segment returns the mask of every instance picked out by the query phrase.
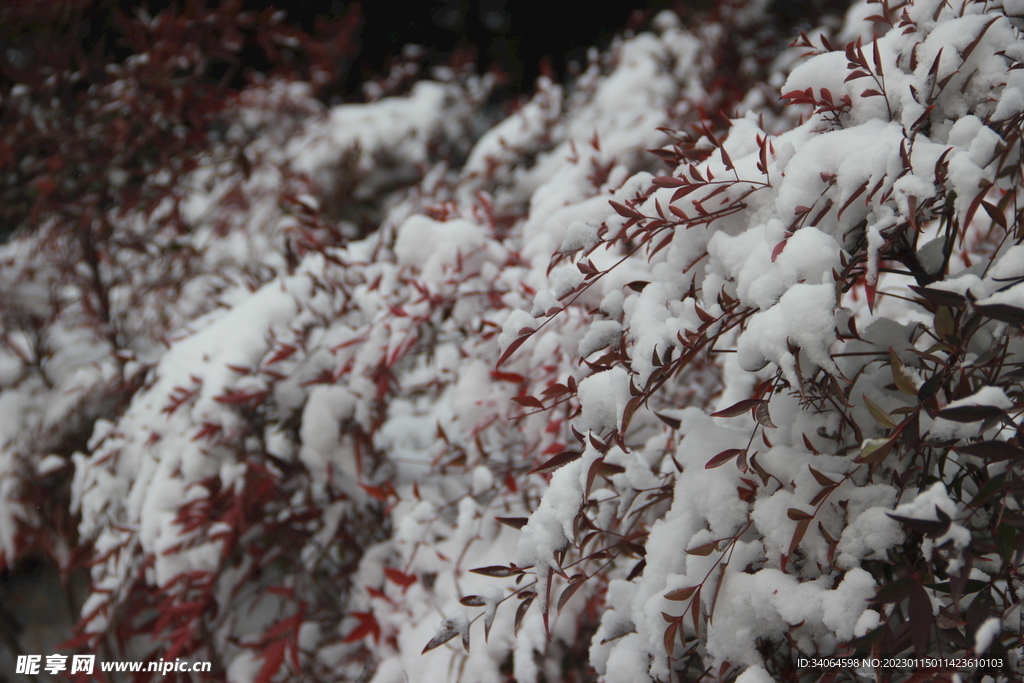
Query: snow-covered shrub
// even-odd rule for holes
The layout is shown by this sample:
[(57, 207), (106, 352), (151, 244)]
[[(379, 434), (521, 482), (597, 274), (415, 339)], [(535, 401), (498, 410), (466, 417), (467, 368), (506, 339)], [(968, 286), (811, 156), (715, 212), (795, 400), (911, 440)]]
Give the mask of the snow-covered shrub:
[[(990, 3), (918, 2), (894, 9), (880, 2), (853, 7), (839, 36), (801, 37), (796, 44), (813, 52), (787, 76), (782, 97), (807, 109), (800, 125), (772, 131), (752, 108), (718, 133), (704, 123), (677, 137), (675, 172), (658, 177), (633, 176), (615, 195), (614, 215), (589, 225), (569, 224), (563, 247), (553, 251), (550, 284), (536, 296), (531, 321), (516, 315), (504, 329), (504, 349), (543, 347), (565, 338), (566, 308), (591, 310), (578, 352), (587, 370), (571, 391), (580, 402), (576, 447), (551, 464), (561, 466), (521, 534), (516, 563), (533, 568), (542, 602), (577, 591), (585, 581), (607, 582), (605, 610), (590, 649), (590, 662), (606, 681), (667, 680), (674, 675), (762, 680), (818, 675), (797, 669), (797, 657), (844, 652), (865, 654), (1006, 652), (1020, 626), (1021, 534), (1019, 416), (1024, 231), (1019, 222), (1021, 111), (1017, 21)], [(981, 636), (989, 618), (997, 637)], [(642, 554), (642, 569), (625, 558)]]
[(174, 201), (108, 212), (93, 256), (55, 223), (33, 223), (0, 251), (5, 300), (0, 368), (0, 548), (8, 564), (41, 547), (66, 571), (88, 565), (91, 586), (72, 645), (115, 659), (186, 658), (214, 662), (215, 678), (231, 680), (515, 681), (599, 680), (817, 680), (795, 660), (816, 654), (1005, 653), (1020, 622), (1022, 527), (1019, 419), (1024, 232), (1018, 217), (1024, 90), (1016, 6), (924, 0), (904, 6), (860, 2), (786, 44), (760, 4), (724, 3), (689, 25), (666, 11), (644, 31), (619, 38), (565, 87), (545, 79), (515, 113), (490, 127), (489, 79), (450, 69), (398, 96), (324, 109), (301, 81), (271, 78), (230, 98), (223, 130), (176, 175), (142, 175), (145, 186), (173, 188)]

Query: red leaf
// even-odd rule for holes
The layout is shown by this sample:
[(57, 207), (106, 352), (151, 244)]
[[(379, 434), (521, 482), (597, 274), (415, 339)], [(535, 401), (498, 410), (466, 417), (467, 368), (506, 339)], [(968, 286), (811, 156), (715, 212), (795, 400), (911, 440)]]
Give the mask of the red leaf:
[(691, 586), (688, 587), (671, 591), (664, 596), (666, 599), (674, 601), (684, 601), (691, 597), (695, 593), (699, 586)]
[(1004, 322), (1017, 325), (1024, 325), (1024, 309), (1008, 304), (998, 304), (974, 304), (974, 307), (977, 312), (987, 317)]
[(653, 179), (652, 182), (655, 186), (668, 188), (669, 187), (678, 187), (688, 184), (685, 180), (672, 176), (658, 176)]
[(955, 308), (960, 308), (965, 306), (968, 301), (966, 297), (958, 293), (939, 289), (910, 285), (910, 289), (921, 296), (929, 302), (935, 305), (943, 305)]
[(495, 370), (490, 373), (491, 377), (496, 380), (514, 383), (521, 383), (525, 381), (525, 379), (522, 375), (515, 373), (508, 373)]
[(914, 585), (912, 581), (908, 579), (898, 579), (892, 583), (884, 585), (879, 591), (870, 601), (886, 605), (891, 604), (898, 604), (907, 598), (912, 590)]
[(773, 249), (771, 256), (771, 261), (774, 263), (778, 257), (784, 250), (787, 243), (787, 239), (782, 239)]
[(934, 619), (932, 611), (932, 604), (924, 588), (919, 584), (915, 584), (910, 592), (908, 609), (910, 625), (915, 655), (920, 657), (926, 655), (929, 642), (932, 623)]
[(986, 212), (992, 220), (1002, 228), (1007, 229), (1006, 215), (995, 206), (986, 201), (982, 201), (981, 206)]
[(273, 642), (266, 647), (261, 654), (264, 662), (255, 680), (256, 683), (268, 683), (273, 676), (277, 673), (283, 663), (287, 641), (282, 638)]
[(530, 471), (529, 474), (550, 472), (578, 459), (583, 455), (578, 451), (565, 451), (556, 455), (538, 467)]
[(938, 505), (935, 505), (937, 520), (928, 520), (915, 518), (911, 518), (890, 513), (885, 513), (891, 518), (900, 522), (915, 532), (921, 533), (932, 539), (936, 539), (947, 533), (951, 526), (952, 521), (949, 515), (942, 510)]
[[(677, 201), (698, 189), (706, 185), (694, 184), (689, 184), (678, 189), (672, 194), (671, 201), (673, 202)], [(670, 210), (674, 207), (670, 206)]]
[(791, 557), (804, 536), (811, 520), (810, 518), (803, 518), (798, 521), (789, 548), (787, 555)]
[(735, 417), (748, 412), (763, 402), (761, 399), (747, 399), (738, 402), (729, 407), (711, 414), (712, 417)]
[(514, 635), (517, 635), (522, 622), (525, 616), (536, 596), (536, 594), (534, 593), (525, 598), (516, 611), (514, 622)]
[(417, 581), (417, 577), (414, 575), (407, 574), (397, 569), (389, 567), (385, 567), (383, 571), (387, 579), (404, 588), (409, 587)]
[(864, 181), (850, 196), (838, 211), (837, 215), (837, 219), (839, 219), (848, 207), (867, 190), (868, 185), (868, 181)]
[(828, 487), (829, 486), (835, 486), (838, 482), (834, 481), (825, 475), (814, 468), (808, 465), (809, 469), (816, 480), (820, 485)]
[(658, 418), (672, 429), (676, 430), (680, 428), (681, 424), (681, 420), (665, 415), (658, 413), (654, 413)]
[(534, 408), (542, 410), (544, 409), (543, 403), (535, 397), (531, 396), (522, 396), (520, 397), (513, 397), (511, 400), (519, 405), (530, 408)]
[(869, 311), (873, 312), (874, 305), (876, 297), (876, 283), (866, 282), (865, 285), (865, 289), (867, 301), (869, 307)]
[(373, 614), (368, 612), (350, 612), (349, 615), (357, 619), (360, 623), (346, 637), (343, 642), (348, 643), (356, 642), (363, 639), (368, 635), (372, 636), (374, 640), (379, 642), (380, 634), (381, 633), (379, 624)]
[(734, 448), (725, 450), (719, 453), (707, 462), (704, 469), (709, 469), (716, 468), (728, 462), (738, 456), (746, 453), (745, 449), (738, 449)]
[(192, 438), (191, 441), (196, 441), (205, 438), (207, 438), (219, 433), (223, 429), (220, 424), (206, 421), (203, 421), (200, 428)]
[(1003, 441), (990, 441), (956, 446), (953, 448), (958, 452), (967, 454), (995, 461), (1024, 459), (1024, 449), (1012, 445)]
[(1001, 416), (1004, 412), (1002, 409), (995, 406), (981, 405), (970, 406), (970, 405), (947, 408), (938, 411), (937, 416), (944, 419), (957, 422), (966, 423), (989, 419)]
[(214, 397), (214, 400), (220, 403), (232, 405), (244, 404), (252, 402), (258, 404), (263, 402), (269, 394), (268, 390), (242, 391), (227, 390), (224, 394)]
[(372, 486), (367, 484), (359, 483), (360, 488), (372, 498), (377, 501), (386, 502), (388, 498), (388, 493), (384, 488)]
[(271, 365), (286, 359), (295, 353), (297, 349), (296, 346), (289, 344), (282, 344), (274, 354), (270, 358), (265, 361), (264, 365)]
[(489, 566), (468, 570), (472, 573), (499, 578), (514, 576), (523, 572), (518, 569), (497, 565), (499, 566)]
[(511, 342), (499, 358), (496, 364), (496, 368), (500, 367), (504, 361), (514, 353), (536, 330), (531, 330)]
[(560, 613), (565, 604), (572, 596), (585, 582), (585, 576), (584, 578), (573, 583), (566, 587), (560, 596), (557, 602), (557, 611)]
[(614, 201), (609, 201), (609, 203), (616, 213), (626, 218), (641, 218), (644, 216), (637, 211), (618, 202)]

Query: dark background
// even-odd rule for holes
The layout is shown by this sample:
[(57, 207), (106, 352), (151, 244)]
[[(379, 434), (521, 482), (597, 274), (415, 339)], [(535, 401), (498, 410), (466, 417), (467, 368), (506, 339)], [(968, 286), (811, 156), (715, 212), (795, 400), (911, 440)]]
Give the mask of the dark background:
[[(139, 50), (119, 16), (135, 17), (142, 10), (152, 16), (166, 10), (183, 14), (197, 7), (228, 6), (254, 14), (263, 24), (276, 8), (285, 12), (284, 22), (323, 42), (332, 60), (330, 81), (317, 89), (325, 104), (363, 99), (363, 83), (385, 78), (406, 44), (424, 47), (416, 61), (425, 69), (439, 65), (472, 66), (481, 72), (490, 70), (501, 76), (496, 98), (514, 97), (532, 91), (537, 76), (547, 72), (562, 81), (585, 61), (588, 47), (605, 48), (617, 32), (642, 29), (659, 10), (673, 9), (687, 22), (699, 23), (701, 14), (729, 11), (729, 6), (742, 5), (745, 0), (614, 0), (607, 2), (516, 0), (428, 0), (424, 1), (350, 0), (91, 0), (0, 0), (0, 46), (14, 46), (31, 62), (39, 51), (39, 38), (64, 43), (59, 49), (91, 55), (100, 62), (119, 62)], [(826, 6), (846, 4), (841, 0), (771, 0), (765, 22), (789, 35), (794, 29), (807, 28)], [(247, 76), (280, 70), (289, 55), (269, 55), (250, 32), (239, 56), (241, 68), (222, 66), (234, 89), (244, 87)], [(16, 68), (0, 53), (0, 89), (19, 81)], [(303, 56), (298, 55), (294, 65), (301, 71)]]

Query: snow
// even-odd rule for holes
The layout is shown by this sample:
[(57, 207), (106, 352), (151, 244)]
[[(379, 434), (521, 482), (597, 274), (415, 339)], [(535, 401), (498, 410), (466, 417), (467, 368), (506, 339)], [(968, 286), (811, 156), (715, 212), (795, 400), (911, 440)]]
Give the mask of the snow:
[(747, 668), (736, 680), (737, 683), (771, 683), (773, 679), (763, 667), (758, 665), (754, 665)]
[(1002, 623), (1000, 619), (996, 617), (990, 617), (983, 622), (976, 630), (974, 640), (974, 651), (977, 655), (981, 655), (985, 653), (1000, 633), (1002, 628)]
[(629, 378), (627, 372), (620, 366), (605, 372), (590, 376), (580, 382), (578, 393), (583, 412), (582, 423), (586, 428), (598, 434), (619, 426), (623, 410), (630, 398), (629, 389)]
[(798, 385), (797, 370), (797, 359), (790, 350), (790, 343), (805, 351), (810, 361), (826, 370), (835, 371), (836, 367), (829, 353), (835, 340), (835, 289), (833, 285), (798, 284), (789, 289), (771, 309), (755, 314), (747, 324), (738, 342), (737, 348), (739, 363), (746, 371), (758, 371), (771, 361), (782, 368), (791, 384)]
[(593, 323), (582, 340), (580, 340), (577, 350), (578, 355), (585, 358), (598, 351), (614, 344), (620, 339), (622, 331), (621, 324), (614, 320), (606, 320)]
[(900, 524), (887, 515), (892, 510), (881, 507), (871, 507), (859, 514), (843, 531), (837, 547), (836, 562), (839, 567), (846, 569), (858, 567), (863, 560), (873, 558), (880, 559), (885, 557), (887, 551), (903, 542), (905, 536)]
[[(982, 421), (966, 422), (957, 422), (940, 417), (936, 417), (929, 426), (923, 422), (922, 426), (933, 439), (945, 439), (964, 438), (977, 435), (982, 425)], [(1013, 401), (1008, 398), (1001, 387), (987, 386), (982, 388), (971, 396), (953, 401), (947, 405), (946, 409), (968, 406), (990, 406), (1006, 410), (1013, 406)]]

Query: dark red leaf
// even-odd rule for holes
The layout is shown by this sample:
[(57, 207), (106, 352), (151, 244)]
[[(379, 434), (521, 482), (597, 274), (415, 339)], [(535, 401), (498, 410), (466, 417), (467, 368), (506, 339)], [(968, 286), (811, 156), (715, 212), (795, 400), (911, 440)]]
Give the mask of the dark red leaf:
[(643, 558), (634, 565), (626, 577), (626, 581), (628, 582), (641, 575), (646, 566), (646, 560), (647, 559)]
[(885, 513), (891, 518), (900, 522), (913, 531), (923, 534), (929, 538), (935, 539), (947, 533), (951, 525), (951, 518), (936, 504), (935, 509), (938, 520), (926, 520), (901, 516), (890, 513)]
[(761, 399), (744, 399), (724, 409), (711, 414), (712, 417), (735, 417), (748, 412), (755, 408), (759, 405), (766, 402)]
[(375, 641), (378, 641), (380, 636), (380, 628), (376, 619), (372, 613), (366, 612), (350, 612), (349, 616), (355, 617), (359, 621), (359, 625), (348, 634), (343, 642), (349, 643), (358, 641), (369, 635), (373, 637)]
[(837, 484), (837, 483), (819, 471), (812, 467), (808, 466), (812, 474), (818, 483), (823, 486), (833, 486)]
[(496, 364), (496, 368), (500, 367), (505, 360), (509, 357), (532, 335), (535, 330), (531, 330), (511, 342), (499, 358)]
[(550, 472), (563, 466), (581, 457), (582, 453), (578, 451), (565, 451), (556, 455), (538, 467), (530, 471), (529, 474)]
[(775, 429), (777, 428), (772, 421), (770, 415), (768, 405), (768, 401), (760, 401), (754, 409), (754, 417), (757, 422), (767, 429)]
[(214, 400), (220, 403), (232, 405), (244, 404), (250, 402), (258, 404), (263, 402), (269, 394), (268, 390), (245, 391), (238, 391), (230, 390), (221, 395), (214, 397)]
[(681, 425), (681, 420), (664, 415), (659, 413), (654, 414), (663, 422), (671, 428), (675, 430), (679, 429)]
[(680, 187), (688, 184), (687, 181), (677, 177), (671, 176), (658, 176), (653, 179), (652, 182), (655, 186), (667, 188), (672, 187)]
[(916, 584), (912, 587), (909, 599), (909, 619), (915, 655), (920, 657), (925, 655), (928, 651), (928, 645), (930, 640), (931, 628), (934, 618), (932, 610), (932, 604), (924, 588), (920, 584)]
[(517, 635), (522, 622), (525, 616), (536, 596), (536, 594), (532, 594), (521, 602), (516, 612), (514, 622), (514, 635)]
[(429, 641), (420, 654), (424, 654), (446, 643), (451, 640), (457, 635), (459, 635), (459, 631), (451, 621), (447, 619), (442, 623), (440, 628), (433, 638)]
[(557, 602), (557, 611), (559, 612), (572, 596), (586, 581), (586, 576), (582, 579), (571, 583), (564, 589)]
[(966, 423), (989, 419), (1001, 416), (1004, 412), (1002, 409), (995, 406), (979, 405), (967, 405), (948, 408), (938, 411), (937, 416), (941, 418), (956, 422)]
[(517, 373), (508, 373), (495, 370), (490, 373), (491, 377), (496, 380), (514, 383), (521, 383), (525, 381), (525, 377)]
[(868, 181), (866, 181), (858, 187), (845, 202), (839, 210), (837, 214), (837, 218), (841, 218), (846, 209), (860, 196), (867, 190)]
[(988, 202), (982, 201), (980, 206), (984, 209), (991, 219), (994, 222), (1004, 229), (1007, 229), (1006, 215), (995, 206)]
[(787, 239), (783, 239), (773, 248), (771, 256), (771, 261), (774, 263), (778, 257), (784, 250), (787, 243)]
[[(675, 202), (702, 187), (706, 187), (706, 185), (696, 184), (689, 184), (678, 189), (674, 192), (671, 198), (671, 202)], [(674, 207), (670, 205), (670, 208), (675, 214)]]
[(690, 555), (701, 556), (708, 556), (717, 550), (718, 546), (718, 541), (713, 541), (694, 548), (685, 550), (686, 553)]
[(740, 455), (746, 453), (745, 449), (738, 449), (734, 448), (725, 450), (719, 453), (707, 462), (704, 469), (710, 469), (718, 467), (730, 461)]
[(926, 287), (921, 287), (914, 285), (910, 285), (910, 289), (932, 304), (940, 306), (944, 305), (953, 308), (960, 308), (966, 305), (968, 301), (966, 297), (958, 293), (950, 291)]
[(501, 578), (514, 576), (523, 572), (521, 570), (498, 565), (500, 566), (490, 566), (472, 569), (468, 570), (472, 573), (493, 577)]
[(407, 574), (395, 568), (385, 567), (383, 571), (386, 577), (394, 583), (405, 588), (412, 585), (417, 581), (417, 577), (414, 575)]
[(616, 213), (626, 218), (642, 218), (643, 214), (634, 209), (633, 209), (615, 201), (609, 201), (609, 203)]
[(985, 316), (999, 321), (1017, 325), (1024, 325), (1024, 309), (1007, 304), (974, 304), (975, 310)]
[(522, 396), (518, 397), (513, 397), (511, 400), (519, 405), (529, 408), (533, 408), (543, 410), (544, 406), (540, 400), (532, 396)]
[(264, 661), (255, 679), (255, 683), (268, 683), (281, 667), (284, 661), (285, 651), (288, 642), (282, 638), (271, 643), (265, 647), (260, 656)]
[(995, 461), (1024, 459), (1024, 449), (1012, 445), (1003, 441), (989, 441), (956, 446), (954, 448), (957, 452), (964, 453)]
[(881, 604), (897, 604), (909, 597), (916, 584), (911, 579), (903, 578), (892, 582), (880, 588), (873, 599), (870, 601)]
[(664, 596), (666, 599), (674, 601), (684, 601), (691, 597), (695, 593), (699, 586), (691, 586), (688, 587), (671, 591)]

